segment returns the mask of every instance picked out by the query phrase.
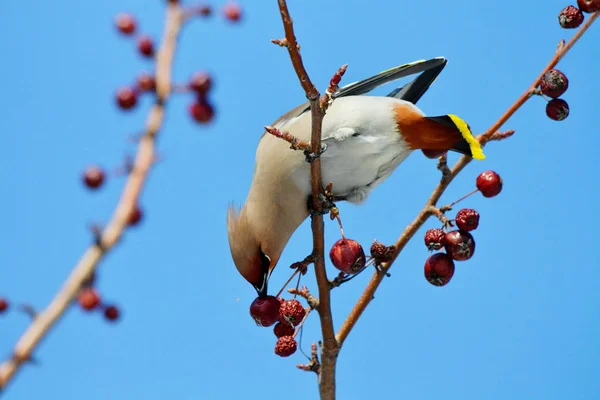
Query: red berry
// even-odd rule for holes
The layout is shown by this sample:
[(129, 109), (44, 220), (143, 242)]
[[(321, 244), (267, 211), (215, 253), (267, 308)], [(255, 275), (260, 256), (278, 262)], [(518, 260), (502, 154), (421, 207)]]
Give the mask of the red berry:
[(210, 74), (201, 71), (195, 73), (190, 80), (189, 87), (194, 91), (201, 95), (206, 95), (212, 86), (212, 80)]
[(0, 297), (0, 313), (2, 313), (6, 311), (9, 307), (9, 303), (7, 299), (3, 297)]
[(143, 73), (138, 76), (137, 81), (137, 86), (139, 90), (143, 92), (154, 91), (156, 87), (156, 83), (155, 78), (153, 75), (147, 73)]
[(445, 245), (446, 241), (446, 234), (443, 229), (436, 228), (434, 229), (429, 229), (425, 234), (424, 240), (427, 247), (430, 251), (438, 250), (442, 249)]
[(285, 300), (281, 305), (279, 311), (279, 316), (280, 322), (285, 323), (290, 323), (294, 325), (294, 326), (298, 326), (306, 314), (306, 312), (300, 301), (294, 299), (289, 300)]
[(476, 210), (472, 209), (461, 209), (457, 214), (455, 219), (457, 227), (461, 230), (466, 231), (472, 231), (477, 228), (479, 223), (480, 215)]
[(154, 43), (151, 37), (143, 35), (145, 36), (139, 36), (137, 46), (138, 44), (138, 50), (140, 54), (146, 57), (152, 57), (154, 54)]
[(446, 243), (445, 248), (448, 255), (453, 259), (459, 261), (464, 261), (470, 259), (474, 255), (475, 247), (475, 242), (473, 236), (468, 232), (460, 230), (454, 230), (446, 234)]
[(104, 315), (107, 320), (112, 322), (117, 320), (118, 319), (120, 315), (120, 311), (117, 307), (113, 305), (110, 305), (104, 308)]
[(78, 297), (78, 301), (81, 307), (86, 310), (90, 311), (96, 308), (100, 303), (100, 296), (98, 292), (93, 288), (85, 288), (79, 291)]
[(540, 88), (543, 94), (553, 98), (557, 98), (564, 94), (568, 88), (569, 84), (568, 79), (564, 73), (556, 69), (551, 69), (544, 74), (541, 80), (540, 84)]
[(143, 213), (139, 206), (136, 205), (129, 215), (127, 222), (129, 226), (136, 226), (141, 220), (143, 216)]
[(570, 112), (568, 103), (562, 99), (553, 99), (547, 103), (546, 108), (546, 113), (549, 118), (557, 121), (561, 121), (567, 118)]
[(273, 296), (266, 296), (264, 297), (257, 297), (250, 306), (250, 314), (256, 323), (257, 325), (265, 327), (271, 326), (279, 321), (279, 310), (282, 302), (277, 298)]
[(454, 262), (451, 257), (444, 253), (434, 253), (426, 260), (424, 268), (424, 275), (428, 282), (436, 286), (444, 286), (450, 281), (454, 274), (455, 268)]
[(213, 118), (214, 114), (214, 110), (211, 104), (205, 101), (196, 101), (189, 106), (189, 112), (193, 119), (197, 122), (202, 123), (206, 123), (210, 122)]
[(357, 241), (349, 239), (343, 238), (334, 243), (329, 253), (331, 261), (336, 268), (348, 274), (354, 274), (360, 272), (364, 267), (366, 263), (366, 259), (364, 251), (361, 245)]
[(134, 17), (130, 14), (120, 13), (115, 18), (115, 23), (117, 28), (122, 34), (127, 35), (131, 35), (135, 32), (136, 28), (136, 21)]
[(380, 242), (374, 241), (370, 249), (371, 256), (375, 259), (377, 263), (388, 262), (392, 260), (395, 252), (395, 245), (387, 246)]
[(274, 332), (275, 336), (279, 338), (285, 336), (293, 336), (295, 332), (295, 328), (294, 327), (291, 323), (287, 322), (283, 323), (282, 322), (278, 322), (274, 327)]
[(447, 153), (447, 151), (441, 150), (437, 150), (423, 149), (421, 150), (426, 157), (432, 159), (436, 159), (443, 155)]
[(578, 7), (584, 12), (589, 13), (600, 11), (600, 0), (578, 0), (577, 3), (578, 3)]
[(476, 179), (476, 185), (477, 189), (481, 192), (483, 196), (488, 198), (493, 197), (499, 194), (503, 187), (503, 181), (501, 177), (494, 171), (489, 170), (481, 173)]
[(202, 6), (198, 8), (198, 14), (199, 14), (206, 17), (206, 16), (210, 16), (212, 14), (212, 10), (210, 6)]
[(295, 353), (297, 349), (297, 343), (292, 336), (281, 336), (277, 341), (275, 348), (275, 354), (276, 354), (282, 357), (287, 357)]
[(576, 28), (580, 26), (584, 19), (583, 13), (577, 8), (571, 5), (570, 5), (561, 10), (558, 16), (559, 23), (562, 28), (569, 29)]
[(236, 3), (235, 2), (231, 2), (226, 5), (225, 5), (223, 9), (223, 13), (225, 18), (230, 21), (235, 22), (239, 21), (241, 18), (241, 14), (242, 14), (240, 6)]
[(102, 169), (96, 166), (89, 166), (85, 171), (83, 176), (83, 180), (86, 186), (91, 189), (97, 189), (102, 185), (104, 181), (105, 175)]
[(118, 89), (116, 99), (117, 97), (117, 102), (118, 106), (122, 109), (127, 110), (131, 109), (136, 106), (137, 102), (137, 93), (133, 88), (129, 87), (123, 87)]

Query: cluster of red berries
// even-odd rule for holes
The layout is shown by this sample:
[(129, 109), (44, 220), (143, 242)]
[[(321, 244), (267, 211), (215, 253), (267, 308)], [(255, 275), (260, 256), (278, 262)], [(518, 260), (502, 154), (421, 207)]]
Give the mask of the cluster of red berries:
[(304, 319), (306, 315), (306, 311), (301, 302), (296, 299), (286, 300), (272, 296), (265, 296), (263, 297), (257, 297), (252, 303), (250, 307), (250, 314), (258, 326), (267, 327), (275, 325), (273, 330), (275, 335), (278, 339), (274, 350), (276, 354), (282, 357), (287, 357), (295, 353), (297, 349), (297, 343), (295, 339), (295, 329)]
[(89, 312), (96, 310), (102, 310), (106, 320), (112, 322), (119, 320), (120, 311), (117, 306), (110, 304), (103, 304), (99, 292), (93, 287), (89, 286), (81, 289), (78, 294), (77, 301), (82, 309)]
[[(553, 120), (561, 121), (567, 118), (570, 111), (568, 103), (564, 99), (558, 98), (565, 93), (569, 85), (569, 81), (564, 73), (556, 69), (553, 69), (546, 72), (543, 76), (540, 82), (540, 93), (551, 98), (546, 105), (546, 115)], [(578, 7), (570, 5), (561, 10), (558, 16), (558, 20), (561, 27), (568, 29), (578, 28), (583, 22), (585, 18), (584, 13), (592, 13), (600, 11), (600, 0), (577, 0)]]
[[(475, 240), (470, 232), (478, 228), (480, 216), (475, 209), (466, 208), (460, 210), (456, 215), (454, 221), (458, 229), (447, 232), (443, 229), (429, 229), (425, 234), (424, 240), (425, 244), (430, 251), (437, 251), (445, 249), (445, 253), (441, 252), (433, 254), (425, 261), (424, 274), (428, 282), (436, 286), (445, 286), (452, 278), (455, 271), (454, 261), (466, 261), (474, 256), (475, 248)], [(501, 178), (495, 171), (486, 171), (477, 176), (476, 183), (477, 189), (485, 198), (494, 197), (502, 191), (503, 183)]]

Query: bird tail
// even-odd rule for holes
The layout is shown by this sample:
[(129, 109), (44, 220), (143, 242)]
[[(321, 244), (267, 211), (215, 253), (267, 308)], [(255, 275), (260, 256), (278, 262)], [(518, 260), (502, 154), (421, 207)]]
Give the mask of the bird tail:
[(444, 62), (438, 65), (434, 65), (423, 72), (409, 83), (404, 86), (395, 89), (386, 96), (388, 97), (392, 97), (407, 101), (415, 105), (423, 95), (437, 78), (447, 63), (448, 62), (444, 58)]

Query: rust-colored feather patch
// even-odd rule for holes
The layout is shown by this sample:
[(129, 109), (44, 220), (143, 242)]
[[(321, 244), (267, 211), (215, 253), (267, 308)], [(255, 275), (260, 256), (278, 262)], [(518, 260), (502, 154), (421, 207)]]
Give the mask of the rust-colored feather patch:
[(398, 104), (394, 110), (398, 130), (408, 145), (413, 150), (419, 149), (440, 150), (449, 150), (456, 143), (461, 140), (461, 136), (458, 131), (425, 118), (410, 106), (403, 104)]

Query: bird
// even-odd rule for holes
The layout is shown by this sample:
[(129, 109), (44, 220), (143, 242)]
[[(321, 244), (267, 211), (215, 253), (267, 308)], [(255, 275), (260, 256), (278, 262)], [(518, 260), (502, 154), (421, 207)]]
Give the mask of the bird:
[[(415, 105), (448, 63), (444, 56), (427, 60), (420, 60), (383, 71), (366, 79), (343, 86), (331, 95), (332, 101), (322, 121), (322, 140), (324, 151), (320, 154), (323, 183), (332, 183), (332, 193), (335, 200), (358, 204), (363, 203), (373, 189), (389, 177), (396, 168), (415, 150), (421, 149), (457, 152), (482, 161), (485, 157), (480, 144), (474, 137), (468, 124), (455, 114), (428, 117)], [(253, 178), (245, 203), (238, 209), (231, 203), (228, 208), (226, 222), (231, 256), (238, 271), (255, 289), (259, 297), (267, 296), (269, 279), (292, 235), (310, 214), (306, 203), (311, 197), (310, 165), (302, 152), (291, 150), (289, 143), (264, 131), (257, 146)], [(311, 121), (310, 104), (306, 102), (281, 116), (271, 125), (281, 131), (290, 132), (296, 139), (310, 141)], [(386, 96), (368, 95), (373, 89), (391, 81), (417, 73), (421, 74), (404, 86), (396, 88)]]

